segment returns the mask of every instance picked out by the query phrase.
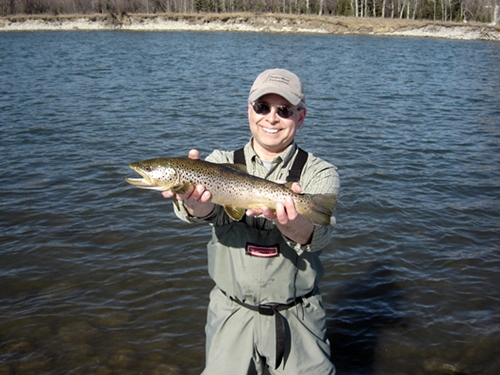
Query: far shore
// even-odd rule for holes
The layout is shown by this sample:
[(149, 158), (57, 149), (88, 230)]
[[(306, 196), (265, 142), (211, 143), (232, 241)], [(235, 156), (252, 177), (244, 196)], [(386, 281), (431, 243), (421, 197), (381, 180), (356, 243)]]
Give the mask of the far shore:
[(500, 25), (495, 25), (480, 23), (464, 23), (382, 18), (370, 18), (306, 15), (241, 13), (229, 14), (225, 13), (209, 14), (200, 13), (192, 14), (167, 13), (161, 14), (124, 14), (116, 14), (67, 15), (20, 15), (5, 17), (0, 17), (0, 32), (19, 31), (96, 30), (164, 31), (221, 31), (246, 32), (303, 33), (345, 34), (396, 36), (445, 38), (450, 39), (500, 41)]

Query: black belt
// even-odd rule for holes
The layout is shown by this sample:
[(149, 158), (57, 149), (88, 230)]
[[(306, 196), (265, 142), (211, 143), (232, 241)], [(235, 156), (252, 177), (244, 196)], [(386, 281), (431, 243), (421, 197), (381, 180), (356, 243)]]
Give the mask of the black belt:
[(227, 295), (227, 293), (221, 290), (222, 293), (228, 297), (234, 302), (246, 308), (257, 312), (262, 315), (271, 316), (275, 315), (276, 343), (276, 367), (277, 369), (280, 365), (284, 356), (285, 346), (285, 338), (286, 334), (285, 325), (285, 318), (279, 312), (283, 311), (302, 303), (303, 299), (307, 299), (313, 295), (313, 291), (310, 292), (302, 297), (296, 298), (288, 304), (271, 304), (251, 305), (243, 302), (236, 298)]

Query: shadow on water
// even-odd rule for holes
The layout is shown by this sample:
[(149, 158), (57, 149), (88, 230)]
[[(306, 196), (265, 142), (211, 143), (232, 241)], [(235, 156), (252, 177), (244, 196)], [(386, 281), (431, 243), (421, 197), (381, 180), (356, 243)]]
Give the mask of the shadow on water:
[(396, 285), (393, 273), (388, 266), (375, 262), (365, 274), (344, 282), (330, 295), (325, 295), (325, 300), (332, 302), (328, 310), (327, 334), (331, 343), (332, 361), (335, 365), (338, 374), (375, 374), (375, 354), (380, 335), (383, 330), (405, 325), (404, 319), (400, 307), (403, 301), (403, 290)]

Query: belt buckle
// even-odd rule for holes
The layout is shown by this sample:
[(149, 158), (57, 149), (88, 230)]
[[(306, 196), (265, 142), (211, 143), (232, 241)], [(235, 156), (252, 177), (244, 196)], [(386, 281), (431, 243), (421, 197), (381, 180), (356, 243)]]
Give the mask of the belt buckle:
[(263, 315), (270, 316), (274, 315), (274, 310), (272, 306), (266, 305), (260, 305), (259, 304), (258, 309), (259, 314)]

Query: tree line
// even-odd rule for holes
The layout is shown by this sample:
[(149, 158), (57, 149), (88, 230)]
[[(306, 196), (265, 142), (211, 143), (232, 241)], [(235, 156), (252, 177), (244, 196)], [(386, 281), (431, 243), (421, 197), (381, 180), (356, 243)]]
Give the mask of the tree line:
[(498, 23), (500, 0), (0, 0), (0, 16), (6, 16), (20, 14), (49, 14), (53, 15), (107, 13), (119, 14), (130, 13), (144, 13), (148, 14), (163, 13), (194, 13), (199, 12), (222, 13), (247, 12), (306, 14), (365, 17), (373, 17), (411, 19), (418, 19), (461, 22), (466, 21), (491, 22)]

